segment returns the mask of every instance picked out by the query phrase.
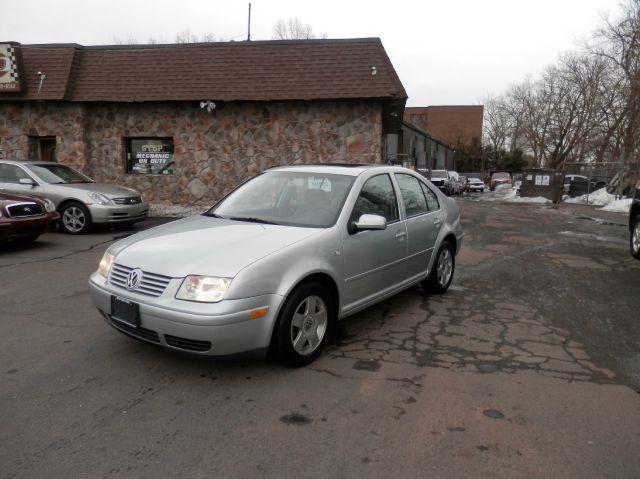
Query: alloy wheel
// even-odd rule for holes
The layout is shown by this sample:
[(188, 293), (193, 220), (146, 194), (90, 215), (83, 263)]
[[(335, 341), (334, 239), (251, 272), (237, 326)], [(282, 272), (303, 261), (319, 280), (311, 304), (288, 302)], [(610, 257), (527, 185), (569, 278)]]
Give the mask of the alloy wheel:
[(636, 221), (635, 227), (634, 227), (632, 235), (632, 242), (631, 240), (633, 252), (635, 254), (640, 254), (640, 221)]
[(313, 295), (302, 300), (295, 310), (291, 324), (290, 337), (294, 350), (299, 354), (305, 356), (313, 353), (322, 342), (327, 330), (328, 320), (327, 306), (321, 297)]
[(73, 233), (77, 233), (81, 231), (85, 228), (87, 219), (85, 214), (79, 207), (75, 206), (71, 206), (66, 208), (63, 214), (63, 222), (65, 229)]
[(437, 279), (440, 286), (445, 287), (447, 286), (451, 277), (453, 269), (453, 258), (451, 253), (448, 248), (443, 248), (438, 258), (437, 269)]

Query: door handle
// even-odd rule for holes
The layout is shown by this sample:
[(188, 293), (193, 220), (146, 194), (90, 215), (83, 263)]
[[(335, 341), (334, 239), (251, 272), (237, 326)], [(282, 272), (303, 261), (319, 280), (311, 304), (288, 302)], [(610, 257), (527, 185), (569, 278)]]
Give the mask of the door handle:
[(395, 237), (399, 239), (404, 237), (405, 235), (406, 237), (406, 233), (405, 231), (401, 231), (397, 233), (396, 233)]

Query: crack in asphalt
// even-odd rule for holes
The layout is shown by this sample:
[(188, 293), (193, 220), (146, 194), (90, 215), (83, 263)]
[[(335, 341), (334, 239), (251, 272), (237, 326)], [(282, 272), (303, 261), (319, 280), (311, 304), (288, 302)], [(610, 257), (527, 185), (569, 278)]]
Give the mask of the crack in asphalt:
[[(537, 311), (521, 301), (506, 302), (488, 298), (478, 301), (481, 294), (476, 285), (465, 285), (465, 291), (475, 291), (473, 305), (465, 294), (452, 292), (445, 296), (422, 297), (416, 289), (389, 301), (373, 313), (377, 320), (354, 318), (342, 324), (342, 336), (326, 351), (330, 357), (348, 359), (358, 362), (373, 361), (383, 365), (387, 363), (406, 363), (421, 367), (434, 367), (481, 374), (498, 372), (513, 374), (522, 371), (531, 371), (571, 382), (577, 381), (607, 384), (613, 383), (614, 375), (607, 370), (595, 367), (581, 345), (573, 340), (569, 332), (550, 325)], [(418, 382), (413, 387), (422, 387)]]

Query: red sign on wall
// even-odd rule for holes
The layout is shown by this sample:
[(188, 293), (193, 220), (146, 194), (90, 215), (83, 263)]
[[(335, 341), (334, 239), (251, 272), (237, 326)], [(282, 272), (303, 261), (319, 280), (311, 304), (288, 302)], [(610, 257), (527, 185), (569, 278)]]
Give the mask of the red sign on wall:
[(18, 43), (0, 43), (0, 93), (5, 92), (21, 92), (23, 87), (20, 48)]

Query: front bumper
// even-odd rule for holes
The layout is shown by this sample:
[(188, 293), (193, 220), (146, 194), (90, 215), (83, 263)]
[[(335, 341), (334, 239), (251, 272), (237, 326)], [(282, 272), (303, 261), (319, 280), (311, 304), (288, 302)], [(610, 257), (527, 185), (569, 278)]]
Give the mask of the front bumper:
[(95, 223), (107, 224), (132, 223), (144, 220), (148, 217), (149, 207), (148, 203), (144, 202), (134, 205), (111, 205), (105, 206), (94, 204), (88, 206), (91, 216), (92, 221)]
[(3, 217), (0, 221), (0, 239), (16, 239), (21, 237), (37, 235), (43, 234), (49, 231), (55, 230), (59, 217), (58, 212), (49, 212), (42, 216), (34, 217), (9, 218)]
[[(101, 275), (94, 273), (89, 279), (89, 289), (94, 304), (108, 323), (120, 332), (166, 348), (204, 355), (220, 356), (267, 350), (275, 322), (283, 297), (275, 294), (266, 295), (234, 300), (224, 300), (218, 303), (201, 303), (177, 300), (173, 298), (182, 279), (175, 279), (160, 297), (156, 298), (129, 291), (109, 284)], [(139, 305), (140, 325), (136, 327), (111, 318), (111, 296), (121, 297)], [(256, 319), (249, 318), (249, 311), (268, 307), (268, 314)]]

